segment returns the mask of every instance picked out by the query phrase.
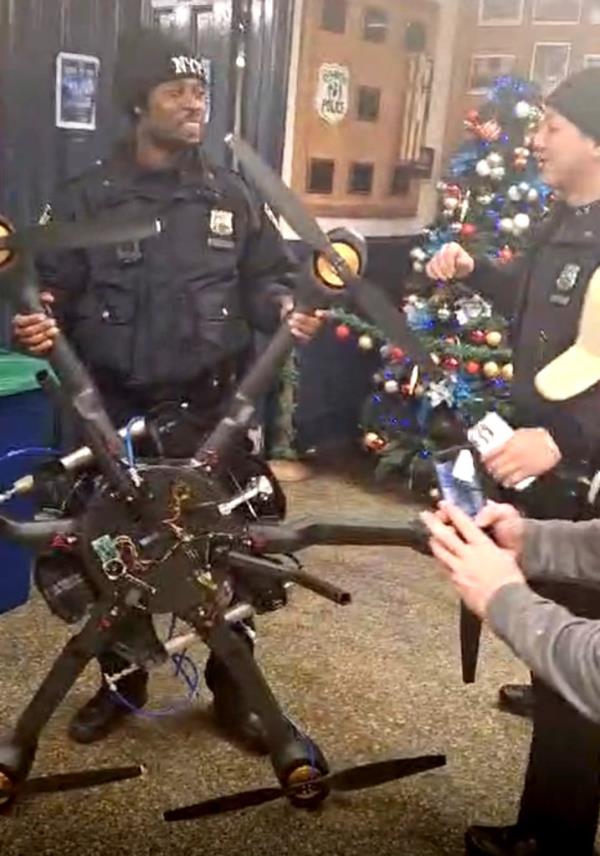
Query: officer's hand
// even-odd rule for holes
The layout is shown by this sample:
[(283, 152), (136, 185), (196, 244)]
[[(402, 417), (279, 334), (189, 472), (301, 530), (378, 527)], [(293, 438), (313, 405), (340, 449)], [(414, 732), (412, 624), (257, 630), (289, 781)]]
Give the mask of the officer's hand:
[(514, 552), (498, 547), (463, 511), (449, 504), (446, 508), (448, 524), (443, 523), (436, 514), (425, 512), (420, 516), (431, 533), (430, 547), (468, 608), (481, 618), (485, 617), (490, 603), (497, 592), (506, 585), (513, 583), (525, 584), (525, 578), (516, 561)]
[(483, 457), (483, 463), (487, 470), (493, 478), (504, 486), (510, 488), (515, 486), (528, 477), (536, 477), (544, 474), (555, 468), (562, 458), (561, 452), (548, 431), (542, 428), (523, 428), (517, 430), (503, 446)]
[[(18, 314), (12, 318), (12, 327), (13, 337), (19, 345), (33, 355), (38, 356), (47, 354), (52, 348), (59, 333), (59, 329), (55, 319), (43, 313), (36, 313), (32, 314)], [(55, 301), (52, 294), (44, 291), (40, 296), (43, 304), (48, 307)]]
[(322, 327), (327, 316), (326, 312), (322, 310), (317, 310), (311, 314), (303, 312), (294, 311), (294, 302), (291, 297), (287, 297), (282, 300), (281, 318), (286, 320), (293, 335), (298, 341), (306, 343), (315, 337)]
[(496, 544), (504, 549), (509, 550), (518, 556), (522, 553), (525, 528), (525, 522), (519, 511), (510, 504), (504, 504), (488, 501), (484, 507), (475, 518), (474, 522), (479, 528), (491, 531)]
[(426, 267), (426, 273), (431, 279), (444, 281), (454, 279), (463, 279), (473, 273), (475, 263), (473, 258), (457, 243), (448, 243), (441, 248), (430, 260)]

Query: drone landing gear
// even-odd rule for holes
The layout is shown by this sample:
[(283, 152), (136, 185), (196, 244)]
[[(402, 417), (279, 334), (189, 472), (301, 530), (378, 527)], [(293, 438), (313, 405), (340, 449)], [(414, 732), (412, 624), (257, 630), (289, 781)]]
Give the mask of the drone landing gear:
[(13, 733), (0, 738), (0, 814), (6, 814), (21, 796), (37, 793), (50, 793), (91, 787), (138, 777), (144, 773), (143, 767), (137, 766), (94, 770), (54, 775), (28, 780), (29, 773), (33, 765), (40, 733), (90, 660), (110, 644), (116, 623), (121, 616), (121, 609), (115, 605), (98, 605), (79, 634), (69, 640), (36, 693), (20, 717)]
[(259, 716), (265, 729), (272, 765), (280, 786), (263, 788), (220, 797), (192, 805), (168, 811), (163, 816), (167, 822), (191, 820), (260, 805), (284, 797), (297, 808), (314, 809), (322, 803), (331, 791), (351, 791), (372, 787), (444, 766), (447, 759), (442, 755), (433, 755), (404, 759), (393, 759), (331, 773), (326, 760), (319, 747), (284, 714), (263, 675), (247, 648), (230, 628), (223, 623), (214, 624), (208, 635), (199, 618), (187, 616), (188, 620), (206, 640), (211, 649), (227, 666), (245, 696), (247, 703)]

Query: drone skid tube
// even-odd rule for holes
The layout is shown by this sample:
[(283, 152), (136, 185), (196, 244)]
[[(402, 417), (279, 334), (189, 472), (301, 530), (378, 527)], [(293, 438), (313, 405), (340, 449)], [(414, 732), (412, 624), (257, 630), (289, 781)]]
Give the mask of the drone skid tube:
[(228, 553), (228, 561), (232, 570), (253, 575), (263, 576), (279, 581), (294, 583), (308, 589), (325, 598), (343, 606), (352, 602), (351, 594), (330, 583), (314, 576), (302, 570), (291, 570), (259, 557), (232, 551)]

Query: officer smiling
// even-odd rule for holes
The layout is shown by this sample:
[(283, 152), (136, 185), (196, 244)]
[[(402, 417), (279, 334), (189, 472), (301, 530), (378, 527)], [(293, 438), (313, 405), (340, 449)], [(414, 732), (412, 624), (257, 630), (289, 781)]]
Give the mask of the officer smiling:
[[(112, 419), (121, 425), (134, 416), (166, 410), (185, 420), (163, 449), (169, 456), (189, 456), (196, 450), (203, 434), (216, 424), (241, 372), (246, 368), (255, 330), (272, 335), (285, 317), (297, 341), (306, 342), (318, 332), (323, 318), (295, 311), (291, 288), (297, 271), (274, 224), (239, 175), (211, 164), (201, 146), (205, 135), (206, 85), (202, 63), (177, 42), (157, 31), (146, 31), (121, 43), (114, 82), (115, 99), (132, 120), (132, 135), (117, 147), (111, 159), (68, 184), (53, 208), (57, 220), (79, 220), (112, 212), (121, 217), (157, 216), (164, 228), (155, 239), (108, 248), (60, 253), (38, 260), (47, 302), (55, 315), (16, 315), (13, 324), (15, 340), (32, 354), (45, 355), (51, 350), (60, 325), (95, 378)], [(213, 693), (217, 718), (230, 734), (264, 751), (262, 726), (253, 712), (248, 710), (224, 664), (211, 655), (205, 674)], [(104, 738), (126, 714), (103, 681), (100, 691), (76, 714), (69, 733), (79, 743)], [(147, 673), (141, 671), (120, 680), (117, 688), (128, 704), (140, 708), (147, 700)], [(117, 674), (128, 663), (114, 651), (99, 657), (103, 673)], [(129, 636), (142, 637), (148, 628), (128, 628)], [(243, 626), (240, 631), (251, 647), (251, 635)]]

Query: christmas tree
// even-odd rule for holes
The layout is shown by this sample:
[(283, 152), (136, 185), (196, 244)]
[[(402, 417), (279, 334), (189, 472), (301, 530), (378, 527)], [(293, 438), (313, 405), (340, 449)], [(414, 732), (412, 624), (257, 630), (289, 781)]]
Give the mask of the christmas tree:
[(474, 257), (488, 256), (497, 264), (506, 264), (526, 248), (532, 228), (547, 212), (551, 194), (540, 178), (532, 148), (534, 130), (541, 114), (538, 91), (531, 83), (510, 77), (497, 80), (483, 105), (468, 112), (465, 122), (467, 140), (452, 158), (446, 179), (438, 184), (439, 200), (437, 221), (425, 231), (411, 251), (414, 281), (408, 285), (404, 308), (409, 325), (419, 335), (436, 361), (448, 372), (448, 384), (424, 390), (408, 355), (384, 342), (374, 329), (350, 316), (337, 316), (340, 338), (358, 335), (360, 347), (379, 346), (383, 364), (374, 377), (374, 389), (363, 411), (364, 445), (379, 456), (381, 474), (397, 467), (419, 477), (422, 487), (426, 489), (433, 472), (428, 459), (433, 451), (452, 443), (453, 411), (458, 411), (466, 424), (473, 424), (493, 409), (510, 419), (510, 388), (512, 368), (507, 320), (494, 313), (492, 305), (460, 283), (432, 283), (423, 275), (429, 258), (447, 242), (458, 242)]

